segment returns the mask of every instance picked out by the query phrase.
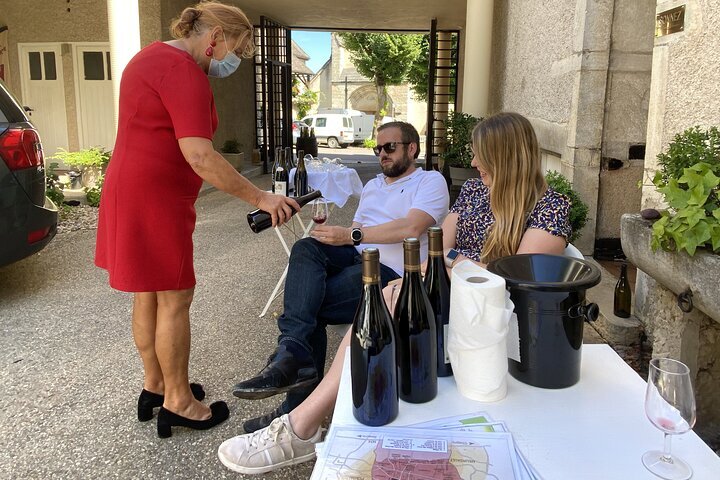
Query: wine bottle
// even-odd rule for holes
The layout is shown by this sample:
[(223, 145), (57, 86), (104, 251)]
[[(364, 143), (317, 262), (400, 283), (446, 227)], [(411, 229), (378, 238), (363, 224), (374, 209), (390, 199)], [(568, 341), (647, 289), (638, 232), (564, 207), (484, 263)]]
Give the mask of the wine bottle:
[(398, 372), (401, 399), (413, 403), (423, 403), (431, 400), (437, 395), (437, 340), (434, 314), (420, 275), (420, 241), (416, 238), (406, 238), (403, 243), (404, 257), (404, 273), (402, 286), (394, 312), (394, 317), (397, 328)]
[(614, 315), (623, 318), (629, 318), (631, 314), (631, 300), (632, 294), (627, 275), (627, 263), (623, 263), (621, 267), (621, 272), (620, 277), (614, 289)]
[(279, 150), (279, 164), (275, 172), (275, 186), (274, 193), (287, 196), (288, 194), (288, 171), (286, 168), (285, 153), (281, 147)]
[(308, 175), (303, 156), (304, 154), (303, 150), (298, 150), (298, 165), (296, 170), (294, 179), (295, 195), (300, 196), (305, 195), (308, 191)]
[(353, 415), (361, 423), (371, 426), (381, 426), (393, 421), (398, 414), (399, 405), (398, 394), (395, 333), (394, 326), (380, 288), (380, 279), (379, 252), (377, 248), (365, 248), (362, 253), (362, 272), (363, 292), (353, 320), (350, 343)]
[[(247, 214), (247, 219), (251, 229), (253, 232), (258, 233), (272, 226), (272, 219), (270, 213), (260, 209), (257, 209)], [(315, 190), (303, 196), (294, 198), (301, 208), (312, 200), (322, 197), (322, 193), (319, 190)], [(293, 210), (292, 215), (298, 212)]]
[(271, 172), (272, 188), (272, 192), (275, 193), (275, 178), (277, 169), (280, 165), (280, 153), (281, 149), (280, 147), (276, 147), (274, 152), (275, 152), (273, 161), (273, 165), (270, 174)]
[(447, 349), (447, 341), (450, 305), (450, 282), (444, 262), (443, 249), (443, 232), (441, 227), (430, 227), (428, 231), (429, 247), (429, 256), (424, 280), (424, 284), (434, 314), (437, 339), (437, 377), (444, 377), (453, 375)]
[(285, 150), (285, 159), (286, 165), (285, 167), (287, 172), (289, 173), (291, 169), (295, 167), (296, 166), (294, 160), (293, 151), (292, 147), (286, 147)]

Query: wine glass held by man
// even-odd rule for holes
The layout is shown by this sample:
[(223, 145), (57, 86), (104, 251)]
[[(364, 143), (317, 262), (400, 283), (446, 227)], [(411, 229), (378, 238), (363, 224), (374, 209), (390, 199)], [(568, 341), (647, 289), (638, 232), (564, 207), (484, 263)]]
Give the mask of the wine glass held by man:
[[(449, 270), (461, 260), (469, 260), (482, 265), (494, 259), (507, 255), (522, 253), (562, 254), (571, 233), (569, 219), (570, 202), (567, 197), (548, 188), (542, 175), (538, 143), (533, 128), (527, 119), (517, 113), (499, 113), (488, 118), (476, 126), (473, 132), (474, 165), (480, 172), (482, 178), (467, 180), (457, 200), (442, 225), (444, 244), (447, 250), (454, 249), (459, 252), (455, 260), (446, 260)], [(303, 403), (265, 428), (249, 434), (236, 436), (224, 442), (219, 448), (218, 454), (223, 464), (240, 473), (261, 473), (314, 458), (314, 444), (321, 440), (321, 423), (332, 413), (338, 392), (346, 348), (350, 343), (350, 329), (341, 343), (328, 373)], [(387, 302), (393, 289), (393, 281), (383, 291)]]
[(158, 415), (158, 436), (171, 436), (171, 426), (179, 425), (197, 429), (208, 429), (229, 417), (225, 402), (216, 402), (209, 407), (199, 402), (206, 396), (201, 386), (188, 382), (190, 339), (189, 311), (196, 283), (193, 266), (193, 233), (196, 215), (194, 205), (203, 181), (272, 213), (273, 224), (282, 224), (297, 206), (294, 200), (261, 191), (241, 175), (214, 150), (211, 141), (218, 123), (208, 76), (225, 78), (236, 70), (242, 57), (250, 57), (254, 49), (252, 25), (240, 8), (208, 1), (186, 8), (170, 27), (174, 40), (149, 44), (132, 58), (123, 72), (120, 90), (118, 131), (114, 152), (107, 171), (100, 208), (95, 260), (96, 265), (109, 271), (109, 285), (115, 289), (134, 293), (132, 324), (134, 339), (144, 366), (144, 387), (138, 401), (138, 420), (151, 420), (154, 407), (162, 407)]

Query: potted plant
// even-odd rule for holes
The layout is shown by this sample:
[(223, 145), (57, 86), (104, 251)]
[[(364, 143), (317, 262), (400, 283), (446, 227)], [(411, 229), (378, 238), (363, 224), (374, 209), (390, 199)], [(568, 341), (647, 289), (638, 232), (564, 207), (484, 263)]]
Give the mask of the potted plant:
[(220, 149), (220, 151), (225, 159), (238, 171), (241, 171), (242, 164), (244, 155), (241, 151), (242, 145), (235, 139), (230, 139), (225, 141), (223, 145)]
[(110, 160), (111, 156), (111, 152), (101, 147), (93, 147), (88, 149), (84, 149), (77, 151), (70, 151), (60, 148), (50, 159), (60, 160), (66, 165), (79, 170), (82, 177), (82, 185), (87, 188), (92, 188), (101, 179)]
[(572, 232), (568, 242), (573, 243), (581, 236), (580, 232), (587, 222), (588, 218), (588, 206), (581, 199), (578, 193), (572, 187), (572, 185), (567, 178), (557, 171), (550, 171), (545, 174), (545, 179), (549, 187), (557, 192), (567, 196), (571, 202), (571, 206), (569, 214), (569, 220)]
[(449, 169), (449, 174), (453, 185), (457, 185), (461, 186), (468, 178), (474, 178), (479, 177), (479, 172), (471, 166), (473, 155), (471, 147), (472, 145), (472, 131), (475, 126), (483, 118), (478, 118), (466, 113), (453, 111), (449, 115), (446, 124), (446, 128), (445, 151), (442, 156)]

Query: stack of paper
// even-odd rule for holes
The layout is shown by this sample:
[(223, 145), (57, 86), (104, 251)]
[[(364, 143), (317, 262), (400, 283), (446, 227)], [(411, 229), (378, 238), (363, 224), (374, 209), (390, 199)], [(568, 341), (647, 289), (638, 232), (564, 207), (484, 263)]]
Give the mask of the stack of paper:
[(311, 479), (324, 480), (343, 478), (364, 479), (388, 479), (401, 478), (409, 480), (435, 478), (464, 480), (482, 478), (494, 478), (500, 480), (533, 480), (541, 478), (521, 454), (504, 423), (493, 421), (484, 411), (473, 414), (443, 418), (404, 427), (331, 426), (324, 443), (317, 445), (317, 461)]

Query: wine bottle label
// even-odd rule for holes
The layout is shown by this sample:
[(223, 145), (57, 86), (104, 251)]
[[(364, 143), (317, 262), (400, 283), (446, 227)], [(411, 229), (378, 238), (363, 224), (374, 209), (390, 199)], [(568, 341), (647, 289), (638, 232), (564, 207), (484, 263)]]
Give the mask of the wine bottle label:
[(286, 182), (276, 181), (275, 184), (275, 193), (281, 195), (287, 195), (287, 184)]

